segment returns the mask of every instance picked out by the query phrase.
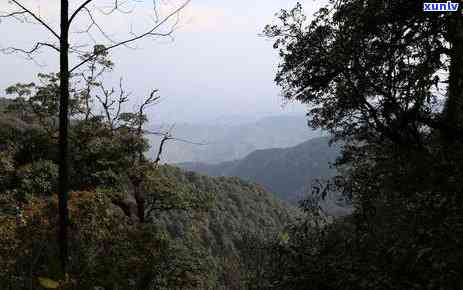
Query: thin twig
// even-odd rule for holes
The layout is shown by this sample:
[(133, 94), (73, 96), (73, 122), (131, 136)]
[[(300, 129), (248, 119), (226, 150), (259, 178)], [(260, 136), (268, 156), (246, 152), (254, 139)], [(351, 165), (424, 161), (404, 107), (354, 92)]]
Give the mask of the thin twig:
[[(30, 15), (48, 30), (58, 39), (60, 39), (60, 35), (59, 35), (44, 21), (38, 16), (34, 13), (21, 4), (19, 1), (15, 0), (11, 0), (11, 2), (15, 3), (18, 6), (25, 11), (23, 12), (26, 13)], [(17, 12), (16, 14), (18, 14)]]
[[(151, 28), (151, 29), (144, 33), (125, 40), (102, 49), (98, 52), (101, 53), (113, 49), (117, 47), (126, 45), (141, 39), (148, 36), (168, 36), (173, 32), (171, 31), (168, 33), (155, 33), (156, 30), (164, 24), (170, 19), (174, 16), (178, 14), (181, 10), (185, 8), (191, 0), (186, 0), (183, 4), (168, 15), (161, 21)], [(91, 60), (97, 56), (95, 53), (83, 60), (72, 68), (71, 67), (70, 72), (72, 72), (84, 64)]]
[(87, 0), (79, 6), (73, 13), (69, 19), (68, 24), (69, 28), (71, 24), (74, 19), (79, 13), (82, 9), (86, 8), (86, 7), (89, 3), (93, 1), (94, 0)]

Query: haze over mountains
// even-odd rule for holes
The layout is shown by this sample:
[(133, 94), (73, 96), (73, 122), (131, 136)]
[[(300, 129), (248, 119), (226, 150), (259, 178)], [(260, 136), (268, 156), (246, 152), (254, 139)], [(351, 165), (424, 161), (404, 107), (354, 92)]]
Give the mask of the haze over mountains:
[[(256, 121), (247, 119), (244, 123), (239, 117), (224, 117), (210, 123), (204, 124), (176, 124), (172, 132), (174, 137), (197, 143), (202, 143), (206, 145), (191, 144), (183, 142), (172, 141), (167, 144), (163, 152), (162, 159), (162, 163), (202, 162), (203, 163), (217, 163), (235, 160), (243, 158), (248, 154), (256, 150), (272, 148), (282, 148), (294, 146), (311, 138), (321, 136), (320, 132), (309, 129), (304, 115), (282, 115), (267, 117)], [(152, 147), (148, 154), (152, 159), (156, 153), (161, 137), (150, 135), (149, 137)], [(153, 126), (151, 130), (158, 130), (160, 126)]]
[[(300, 200), (306, 198), (310, 193), (310, 189), (316, 180), (326, 180), (334, 176), (337, 172), (330, 166), (340, 154), (340, 144), (329, 145), (329, 138), (319, 132), (309, 129), (305, 116), (288, 115), (272, 116), (256, 120), (235, 116), (225, 116), (208, 124), (178, 124), (173, 131), (174, 137), (193, 142), (201, 142), (207, 145), (199, 145), (182, 142), (169, 142), (163, 151), (162, 162), (171, 163), (185, 170), (196, 172), (215, 177), (223, 176), (236, 177), (258, 184), (279, 198), (294, 205)], [(336, 196), (330, 196), (324, 204), (324, 208), (333, 215), (343, 215), (350, 210), (348, 206)], [(155, 155), (161, 138), (157, 136), (149, 136), (152, 148), (149, 154), (152, 159)]]
[(254, 151), (242, 159), (214, 164), (210, 164), (193, 162), (177, 164), (182, 168), (212, 176), (234, 176), (260, 184), (267, 190), (278, 196), (282, 199), (293, 203), (299, 200), (316, 179), (326, 179), (334, 176), (336, 172), (331, 165), (339, 155), (340, 147), (338, 144), (328, 145), (329, 137), (314, 138), (292, 147), (284, 148), (275, 148), (258, 150)]

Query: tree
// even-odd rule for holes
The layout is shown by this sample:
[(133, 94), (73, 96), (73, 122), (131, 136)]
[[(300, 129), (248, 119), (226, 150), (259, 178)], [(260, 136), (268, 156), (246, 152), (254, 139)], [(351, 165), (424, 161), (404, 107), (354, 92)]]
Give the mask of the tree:
[(461, 264), (456, 257), (462, 257), (461, 223), (463, 167), (462, 108), (461, 104), (463, 43), (461, 11), (446, 13), (426, 13), (422, 11), (422, 3), (412, 1), (356, 0), (330, 1), (329, 5), (319, 10), (312, 21), (308, 23), (300, 4), (290, 11), (283, 10), (278, 16), (282, 24), (266, 26), (265, 34), (274, 39), (282, 59), (276, 79), (287, 99), (300, 101), (309, 105), (309, 122), (312, 127), (324, 129), (345, 142), (342, 156), (337, 163), (343, 174), (342, 187), (354, 197), (354, 215), (323, 228), (298, 226), (290, 235), (290, 243), (284, 256), (290, 266), (275, 273), (274, 284), (286, 289), (304, 289), (309, 285), (315, 289), (430, 289), (437, 287), (452, 289), (461, 287)]
[[(153, 90), (134, 112), (125, 111), (124, 104), (130, 96), (120, 81), (118, 88), (110, 88), (104, 85), (102, 72), (109, 71), (112, 64), (103, 54), (88, 64), (93, 68), (71, 78), (70, 119), (69, 131), (71, 159), (70, 168), (70, 261), (67, 272), (72, 279), (68, 281), (57, 277), (57, 253), (55, 243), (49, 242), (57, 227), (57, 198), (51, 195), (55, 190), (57, 155), (55, 149), (58, 125), (53, 121), (58, 119), (58, 99), (53, 97), (57, 89), (57, 74), (40, 75), (40, 83), (17, 84), (8, 88), (8, 93), (16, 95), (15, 99), (2, 100), (0, 127), (0, 231), (5, 234), (0, 247), (5, 271), (1, 276), (1, 286), (15, 289), (25, 283), (34, 285), (38, 277), (49, 277), (51, 283), (74, 283), (87, 289), (102, 284), (105, 288), (122, 287), (130, 290), (132, 281), (137, 281), (137, 290), (159, 284), (169, 288), (178, 283), (203, 283), (202, 275), (209, 273), (201, 266), (204, 261), (195, 245), (185, 249), (183, 241), (177, 245), (157, 226), (159, 215), (171, 211), (206, 210), (211, 205), (212, 195), (187, 184), (180, 182), (155, 160), (150, 160), (144, 156), (149, 147), (144, 134), (164, 134), (168, 140), (177, 140), (168, 132), (145, 132), (143, 126), (147, 119), (147, 109), (159, 99), (157, 91)], [(37, 218), (28, 219), (31, 209)], [(131, 193), (135, 197), (136, 203), (127, 198)], [(22, 220), (26, 216), (24, 227)]]
[[(163, 150), (167, 142), (185, 142), (193, 144), (200, 144), (177, 138), (172, 135), (173, 125), (167, 130), (152, 131), (144, 129), (144, 125), (148, 122), (147, 111), (150, 107), (157, 104), (161, 98), (157, 90), (152, 90), (134, 111), (126, 111), (126, 104), (131, 96), (124, 86), (121, 78), (117, 87), (107, 87), (103, 81), (106, 73), (112, 71), (114, 65), (107, 52), (103, 52), (88, 63), (88, 67), (80, 73), (72, 75), (70, 89), (70, 117), (72, 121), (70, 127), (71, 175), (70, 190), (91, 190), (98, 188), (113, 196), (112, 201), (122, 209), (130, 217), (134, 214), (142, 224), (153, 212), (178, 209), (187, 210), (191, 208), (177, 197), (189, 190), (183, 190), (170, 180), (159, 180), (155, 172), (160, 163)], [(58, 102), (56, 96), (59, 88), (57, 74), (39, 74), (40, 83), (16, 84), (7, 88), (8, 94), (17, 96), (6, 109), (13, 115), (19, 115), (26, 123), (35, 124), (38, 130), (52, 141), (46, 142), (36, 138), (27, 143), (44, 146), (43, 152), (51, 152), (47, 147), (57, 138)], [(16, 164), (29, 168), (36, 159), (50, 159), (57, 163), (59, 159), (52, 154), (43, 154), (39, 152), (16, 150)], [(145, 138), (147, 133), (162, 136), (155, 159), (151, 161), (144, 155), (150, 146)], [(9, 137), (8, 131), (0, 130), (10, 145), (23, 146), (22, 140)], [(131, 202), (123, 199), (126, 194), (133, 194), (137, 207), (134, 213)]]
[[(463, 41), (460, 29), (462, 20), (458, 12), (444, 13), (423, 13), (421, 3), (406, 1), (394, 1), (372, 0), (368, 1), (347, 0), (343, 1), (332, 1), (330, 5), (319, 10), (312, 22), (308, 23), (300, 4), (290, 11), (283, 10), (278, 16), (282, 24), (266, 26), (265, 35), (275, 39), (275, 47), (279, 49), (282, 60), (276, 78), (277, 83), (282, 87), (284, 98), (300, 101), (310, 106), (309, 122), (312, 127), (328, 130), (335, 138), (347, 141), (339, 164), (350, 164), (353, 188), (358, 188), (357, 199), (373, 195), (367, 188), (389, 189), (393, 192), (416, 192), (440, 190), (455, 192), (461, 190), (460, 184), (462, 157), (461, 150), (462, 122), (458, 119), (462, 112), (459, 103), (463, 77), (459, 65), (463, 52), (459, 48)], [(423, 170), (432, 164), (432, 171)]]
[(462, 13), (455, 13), (450, 16), (447, 19), (446, 25), (447, 29), (445, 37), (449, 43), (450, 47), (448, 55), (450, 59), (450, 64), (448, 69), (449, 73), (449, 80), (448, 97), (446, 101), (446, 110), (444, 115), (444, 119), (446, 132), (446, 138), (452, 141), (458, 140), (463, 130), (463, 122), (462, 118), (463, 106), (463, 37), (463, 19), (460, 17)]
[[(458, 12), (434, 14), (422, 12), (422, 3), (410, 1), (388, 1), (378, 0), (362, 1), (351, 0), (347, 1), (332, 1), (329, 6), (321, 9), (309, 25), (300, 4), (290, 11), (283, 10), (278, 16), (282, 24), (266, 26), (265, 35), (275, 39), (275, 48), (279, 48), (282, 60), (276, 79), (277, 83), (282, 87), (284, 98), (297, 100), (310, 105), (311, 126), (329, 130), (337, 137), (353, 137), (362, 141), (378, 136), (399, 144), (414, 144), (420, 147), (426, 140), (426, 134), (432, 129), (443, 131), (450, 127), (454, 138), (458, 135), (461, 122), (456, 119), (461, 91), (461, 48), (463, 42), (460, 29), (462, 20)], [(444, 117), (439, 101), (446, 97), (447, 109)], [(447, 96), (441, 94), (448, 81), (449, 85)]]
[[(62, 269), (64, 274), (66, 271), (66, 263), (68, 255), (67, 234), (67, 230), (68, 208), (67, 204), (69, 187), (69, 165), (68, 142), (69, 104), (70, 95), (69, 88), (69, 83), (70, 75), (84, 64), (90, 61), (102, 53), (121, 46), (126, 46), (143, 38), (161, 36), (169, 36), (173, 31), (175, 24), (166, 32), (159, 31), (165, 26), (169, 25), (169, 21), (179, 13), (191, 0), (186, 0), (179, 6), (171, 11), (164, 17), (160, 19), (156, 2), (157, 1), (153, 1), (153, 7), (154, 21), (152, 26), (148, 30), (143, 33), (139, 34), (132, 33), (129, 37), (122, 41), (114, 42), (105, 33), (101, 26), (97, 23), (90, 7), (96, 0), (84, 0), (77, 8), (72, 11), (70, 9), (68, 0), (61, 0), (60, 13), (60, 28), (59, 33), (37, 13), (26, 7), (23, 1), (13, 0), (10, 2), (14, 8), (10, 11), (0, 16), (0, 18), (12, 18), (29, 21), (31, 20), (36, 22), (49, 32), (53, 38), (59, 42), (59, 46), (48, 42), (36, 42), (32, 49), (28, 50), (17, 48), (8, 48), (5, 52), (23, 53), (30, 57), (43, 47), (50, 48), (59, 53), (60, 66), (59, 81), (59, 135), (58, 139), (59, 147), (59, 214), (60, 218), (59, 235)], [(82, 15), (86, 15), (89, 19), (89, 25), (87, 31), (91, 29), (97, 29), (110, 43), (106, 45), (102, 44), (95, 45), (94, 51), (85, 58), (73, 66), (70, 66), (70, 54), (78, 52), (78, 48), (72, 46), (69, 42), (69, 36), (70, 30), (77, 18)], [(119, 11), (124, 12), (123, 4), (119, 1), (115, 0), (113, 6), (107, 13), (110, 14)]]

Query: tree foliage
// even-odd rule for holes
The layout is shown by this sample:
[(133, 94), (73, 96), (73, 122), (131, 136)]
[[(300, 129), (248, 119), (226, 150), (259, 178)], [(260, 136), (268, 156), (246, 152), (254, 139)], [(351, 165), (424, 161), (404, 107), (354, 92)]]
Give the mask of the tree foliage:
[(457, 65), (462, 58), (461, 18), (458, 13), (422, 13), (422, 3), (411, 1), (368, 1), (347, 0), (332, 2), (320, 10), (309, 23), (300, 5), (289, 11), (283, 10), (278, 16), (280, 24), (266, 26), (265, 35), (274, 38), (282, 60), (276, 79), (282, 88), (285, 97), (307, 103), (310, 107), (309, 115), (311, 127), (327, 129), (336, 138), (346, 142), (337, 164), (342, 174), (342, 186), (353, 198), (355, 209), (351, 217), (326, 226), (304, 226), (314, 215), (298, 224), (290, 235), (289, 244), (282, 248), (287, 266), (284, 271), (276, 269), (272, 279), (278, 289), (419, 289), (457, 289), (462, 287), (461, 259), (462, 255), (461, 197), (463, 176), (461, 174), (463, 161), (460, 117), (463, 109), (460, 105), (463, 75)]

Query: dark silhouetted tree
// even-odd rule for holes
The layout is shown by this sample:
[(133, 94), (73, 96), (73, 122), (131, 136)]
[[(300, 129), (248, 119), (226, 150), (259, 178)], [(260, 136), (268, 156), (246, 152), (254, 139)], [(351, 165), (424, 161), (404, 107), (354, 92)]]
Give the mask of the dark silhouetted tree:
[[(32, 59), (35, 53), (45, 46), (59, 53), (59, 128), (59, 180), (58, 184), (59, 192), (59, 214), (60, 218), (59, 235), (62, 269), (65, 274), (68, 251), (67, 238), (68, 208), (67, 204), (69, 187), (69, 165), (68, 140), (70, 85), (70, 74), (102, 53), (121, 46), (127, 46), (143, 38), (165, 36), (171, 35), (176, 25), (176, 21), (172, 24), (171, 19), (175, 18), (178, 14), (191, 0), (186, 0), (171, 11), (164, 17), (160, 17), (157, 1), (153, 1), (153, 23), (145, 32), (138, 34), (133, 32), (125, 39), (121, 41), (113, 41), (105, 32), (102, 27), (96, 20), (92, 5), (96, 4), (97, 0), (83, 0), (81, 4), (74, 9), (70, 9), (68, 0), (60, 0), (60, 6), (59, 17), (60, 21), (59, 32), (52, 27), (38, 12), (28, 8), (24, 2), (19, 0), (13, 0), (8, 3), (12, 6), (10, 11), (0, 15), (0, 18), (9, 18), (28, 22), (32, 21), (40, 25), (50, 33), (52, 38), (59, 43), (37, 41), (31, 49), (9, 48), (2, 50), (7, 53), (21, 53)], [(100, 43), (94, 47), (93, 51), (74, 65), (70, 65), (70, 54), (79, 53), (78, 47), (74, 47), (69, 38), (70, 29), (79, 17), (87, 17), (88, 26), (84, 31), (89, 32), (94, 29), (101, 34), (106, 43)], [(122, 2), (115, 0), (112, 7), (107, 11), (101, 12), (106, 15), (118, 12), (127, 13), (127, 2)]]

